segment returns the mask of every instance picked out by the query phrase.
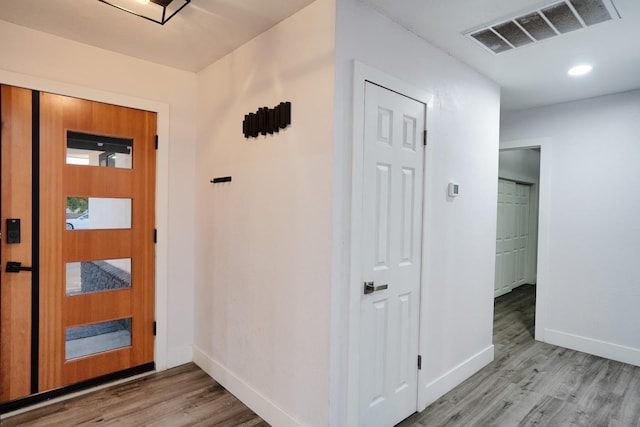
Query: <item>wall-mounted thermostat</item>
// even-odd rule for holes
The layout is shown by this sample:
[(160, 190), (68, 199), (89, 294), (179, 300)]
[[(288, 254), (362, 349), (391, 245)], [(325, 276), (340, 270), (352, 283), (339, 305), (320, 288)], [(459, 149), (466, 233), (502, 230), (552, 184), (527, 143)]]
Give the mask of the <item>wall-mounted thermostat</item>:
[(448, 195), (451, 197), (455, 197), (459, 195), (459, 186), (458, 184), (453, 182), (449, 182), (448, 187)]

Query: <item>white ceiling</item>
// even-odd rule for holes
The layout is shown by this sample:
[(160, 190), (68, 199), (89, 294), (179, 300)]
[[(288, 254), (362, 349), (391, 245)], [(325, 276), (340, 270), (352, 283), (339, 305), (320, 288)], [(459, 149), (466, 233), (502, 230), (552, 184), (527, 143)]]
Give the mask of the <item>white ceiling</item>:
[[(489, 53), (464, 36), (463, 32), (514, 14), (539, 7), (554, 1), (519, 0), (362, 0), (411, 31), (471, 66), (501, 85), (503, 110), (513, 110), (579, 99), (640, 88), (640, 0), (613, 0), (623, 19), (610, 21), (497, 55)], [(197, 72), (310, 3), (314, 0), (194, 0), (164, 26), (135, 17), (95, 0), (0, 0), (0, 19), (62, 37), (180, 69)], [(580, 62), (590, 62), (594, 68), (591, 74), (577, 79), (567, 77), (566, 72), (569, 67)]]
[[(528, 11), (555, 2), (551, 0), (363, 0), (411, 31), (471, 66), (501, 85), (501, 102), (503, 110), (514, 110), (574, 100), (640, 88), (640, 0), (613, 0), (622, 18), (605, 22), (497, 55), (493, 55), (462, 34), (467, 31), (518, 13)], [(578, 78), (567, 77), (567, 69), (579, 63), (590, 63), (594, 69), (589, 75)]]
[(304, 7), (315, 0), (194, 0), (163, 26), (117, 9), (97, 0), (0, 0), (0, 19), (19, 25), (116, 52), (185, 70), (197, 72)]

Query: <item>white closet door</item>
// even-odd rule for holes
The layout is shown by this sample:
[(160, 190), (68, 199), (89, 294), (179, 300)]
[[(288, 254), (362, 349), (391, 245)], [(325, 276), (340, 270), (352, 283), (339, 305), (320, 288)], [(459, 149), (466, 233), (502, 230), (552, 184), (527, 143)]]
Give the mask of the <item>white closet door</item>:
[(420, 294), (424, 151), (422, 137), (425, 126), (425, 104), (367, 82), (365, 96), (364, 186), (362, 229), (363, 237), (363, 277), (368, 286), (363, 283), (361, 298), (360, 387), (360, 426), (385, 427), (395, 425), (417, 410), (419, 300)]
[(498, 211), (496, 249), (496, 264), (495, 297), (508, 293), (514, 288), (525, 283), (528, 256), (527, 252), (529, 233), (529, 214), (530, 186), (500, 179), (498, 184)]

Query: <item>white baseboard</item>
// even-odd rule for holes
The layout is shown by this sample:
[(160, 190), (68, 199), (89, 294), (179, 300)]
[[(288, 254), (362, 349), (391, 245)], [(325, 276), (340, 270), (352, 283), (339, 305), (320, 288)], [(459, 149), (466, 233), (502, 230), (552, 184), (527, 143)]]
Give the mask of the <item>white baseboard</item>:
[(193, 361), (193, 349), (191, 345), (185, 345), (185, 346), (169, 348), (167, 354), (167, 369), (185, 364)]
[(421, 412), (429, 405), (457, 386), (477, 372), (485, 366), (493, 361), (494, 357), (494, 347), (493, 344), (458, 365), (435, 380), (427, 384), (422, 391), (421, 396), (420, 403), (422, 407), (417, 409)]
[(617, 361), (630, 364), (636, 366), (640, 366), (640, 349), (623, 346), (586, 337), (571, 334), (551, 329), (544, 329), (544, 338), (547, 343), (571, 349)]
[(269, 424), (276, 426), (282, 426), (301, 427), (303, 424), (292, 416), (280, 408), (273, 402), (240, 378), (230, 370), (204, 352), (198, 347), (193, 345), (193, 361), (202, 369)]

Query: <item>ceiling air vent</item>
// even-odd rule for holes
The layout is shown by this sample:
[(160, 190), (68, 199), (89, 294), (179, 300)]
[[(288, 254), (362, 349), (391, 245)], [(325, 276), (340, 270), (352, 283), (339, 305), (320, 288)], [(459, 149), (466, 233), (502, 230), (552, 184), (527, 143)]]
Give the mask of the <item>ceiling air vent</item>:
[(473, 40), (492, 53), (498, 54), (533, 43), (610, 20), (620, 18), (612, 0), (565, 0), (557, 1), (537, 9), (472, 30), (463, 34)]

